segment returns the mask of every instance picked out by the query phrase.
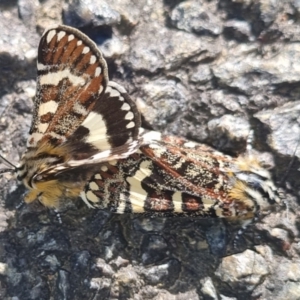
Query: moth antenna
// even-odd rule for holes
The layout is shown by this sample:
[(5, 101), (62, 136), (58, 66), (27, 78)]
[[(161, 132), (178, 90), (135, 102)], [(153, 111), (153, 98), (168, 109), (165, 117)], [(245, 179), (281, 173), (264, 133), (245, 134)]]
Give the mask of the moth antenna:
[(14, 168), (14, 171), (16, 171), (17, 167), (5, 158), (1, 155), (0, 154), (0, 159), (6, 164)]

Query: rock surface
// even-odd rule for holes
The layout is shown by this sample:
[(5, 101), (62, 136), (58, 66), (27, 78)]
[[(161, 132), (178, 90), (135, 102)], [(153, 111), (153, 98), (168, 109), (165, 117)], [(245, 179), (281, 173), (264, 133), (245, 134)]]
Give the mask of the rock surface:
[(112, 215), (105, 211), (90, 210), (80, 201), (68, 204), (60, 214), (61, 222), (55, 213), (39, 206), (20, 206), (25, 191), (9, 174), (1, 177), (0, 236), (0, 299), (158, 299), (252, 299), (300, 299), (299, 187), (300, 129), (300, 44), (299, 1), (292, 0), (280, 1), (253, 0), (241, 1), (194, 0), (186, 1), (168, 1), (127, 0), (95, 1), (21, 0), (17, 1), (0, 1), (0, 129), (1, 154), (16, 165), (24, 151), (31, 120), (35, 87), (37, 47), (40, 35), (46, 27), (62, 23), (79, 28), (97, 43), (108, 61), (110, 78), (125, 86), (144, 114), (147, 126), (209, 144), (229, 154), (243, 154), (250, 129), (254, 134), (254, 147), (272, 168), (272, 173), (288, 208), (276, 208), (247, 229), (236, 242), (232, 242), (238, 228), (221, 220), (148, 218), (144, 216)]

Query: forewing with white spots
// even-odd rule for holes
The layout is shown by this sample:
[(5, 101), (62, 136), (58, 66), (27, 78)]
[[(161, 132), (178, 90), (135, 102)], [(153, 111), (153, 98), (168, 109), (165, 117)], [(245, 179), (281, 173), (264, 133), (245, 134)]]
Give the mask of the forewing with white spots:
[(37, 67), (38, 71), (37, 82), (37, 91), (35, 101), (35, 108), (32, 126), (30, 132), (30, 136), (27, 147), (36, 147), (40, 141), (49, 141), (54, 145), (58, 145), (64, 142), (79, 126), (88, 115), (105, 91), (108, 81), (107, 65), (96, 45), (88, 38), (76, 29), (64, 26), (59, 26), (46, 31), (41, 38), (38, 50), (38, 60)]

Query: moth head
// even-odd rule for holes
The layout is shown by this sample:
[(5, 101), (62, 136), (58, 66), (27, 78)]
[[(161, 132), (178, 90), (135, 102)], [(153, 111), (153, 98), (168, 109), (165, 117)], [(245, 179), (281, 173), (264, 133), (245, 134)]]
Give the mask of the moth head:
[(233, 193), (232, 197), (237, 196), (234, 194), (243, 194), (238, 196), (246, 201), (252, 202), (255, 210), (269, 210), (271, 206), (276, 203), (281, 204), (282, 200), (279, 195), (276, 187), (272, 180), (270, 172), (261, 166), (260, 162), (256, 159), (251, 156), (242, 156), (237, 159), (237, 163), (235, 168), (233, 171), (235, 183), (232, 192)]
[(55, 160), (47, 161), (40, 161), (32, 166), (31, 165), (31, 169), (28, 169), (27, 174), (22, 180), (24, 184), (29, 190), (24, 198), (25, 203), (30, 203), (37, 200), (47, 207), (57, 208), (59, 206), (59, 202), (63, 197), (70, 198), (74, 198), (78, 197), (80, 192), (83, 188), (82, 183), (71, 180), (68, 180), (68, 175), (70, 172), (61, 165), (57, 165)]
[(32, 148), (26, 151), (22, 157), (20, 162), (17, 168), (17, 179), (22, 182), (29, 189), (35, 189), (37, 183), (50, 180), (51, 170), (68, 160), (68, 152), (64, 149), (57, 147), (53, 147), (50, 143), (45, 143), (37, 148)]

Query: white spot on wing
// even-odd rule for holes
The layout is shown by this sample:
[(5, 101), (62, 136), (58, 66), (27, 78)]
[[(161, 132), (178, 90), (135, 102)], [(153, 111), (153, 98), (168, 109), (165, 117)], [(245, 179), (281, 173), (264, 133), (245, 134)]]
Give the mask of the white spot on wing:
[(125, 120), (132, 120), (134, 117), (134, 115), (131, 111), (129, 112), (125, 115)]
[(66, 32), (62, 31), (60, 31), (57, 36), (57, 40), (60, 41), (66, 34)]
[(60, 140), (60, 139), (65, 140), (66, 138), (64, 136), (57, 134), (53, 132), (50, 132), (49, 135), (53, 138)]
[(39, 132), (41, 133), (45, 133), (49, 125), (48, 123), (42, 123), (38, 124), (38, 128), (37, 126)]
[(99, 67), (97, 67), (95, 71), (95, 77), (98, 77), (101, 73), (101, 68)]
[(56, 32), (55, 30), (52, 30), (48, 32), (46, 40), (47, 40), (47, 43), (50, 43), (54, 36), (55, 36)]
[(37, 69), (40, 71), (45, 70), (49, 67), (43, 64), (38, 62), (37, 65)]
[(96, 174), (94, 177), (96, 178), (94, 179), (102, 180), (102, 178), (100, 174)]
[(92, 55), (90, 58), (90, 64), (94, 64), (96, 61), (96, 56)]
[(87, 54), (90, 50), (90, 48), (86, 46), (85, 46), (82, 51), (82, 54)]
[(74, 39), (74, 35), (72, 34), (68, 36), (68, 40), (69, 42), (73, 40)]
[(90, 132), (87, 138), (86, 137), (86, 142), (90, 143), (100, 150), (104, 151), (105, 150), (110, 150), (111, 146), (108, 140), (107, 132), (107, 128), (103, 119), (101, 115), (95, 112), (90, 112), (82, 124), (82, 126), (88, 128)]
[(110, 87), (111, 86), (107, 86), (106, 92), (109, 93), (110, 97), (121, 97), (120, 93), (119, 91), (115, 89)]
[(88, 111), (86, 110), (84, 106), (77, 102), (76, 102), (73, 107), (73, 110), (74, 112), (82, 115), (85, 116), (88, 114)]
[(172, 197), (174, 208), (174, 212), (180, 212), (178, 213), (182, 212), (182, 193), (177, 191), (177, 192), (174, 193)]
[(90, 182), (89, 184), (89, 188), (94, 191), (99, 190), (99, 186), (94, 182)]
[(40, 117), (48, 113), (54, 113), (56, 112), (58, 107), (58, 103), (52, 100), (40, 104), (38, 112), (38, 116)]
[(121, 110), (126, 110), (124, 111), (130, 110), (131, 107), (130, 106), (128, 103), (124, 103), (121, 107)]
[[(27, 147), (31, 147), (35, 146), (40, 139), (44, 136), (44, 134), (36, 132), (34, 133), (32, 133), (29, 137), (27, 143)], [(33, 141), (32, 142), (32, 143), (29, 142)]]
[(144, 133), (142, 131), (141, 135), (142, 133), (143, 144), (148, 144), (153, 142), (154, 141), (160, 141), (162, 137), (162, 134), (160, 132), (154, 131), (151, 131)]
[(87, 199), (86, 195), (84, 191), (83, 190), (80, 194), (81, 199), (84, 201), (89, 208), (94, 208), (89, 202)]
[(87, 199), (92, 202), (95, 203), (99, 202), (99, 198), (91, 191), (88, 191), (86, 194)]
[(147, 193), (143, 188), (141, 184), (141, 183), (145, 178), (150, 176), (152, 172), (150, 168), (151, 162), (152, 161), (144, 160), (140, 165), (140, 167), (132, 177), (127, 177), (126, 180), (129, 184), (130, 185), (129, 192), (129, 199), (130, 199), (133, 212), (135, 212), (139, 213), (144, 212), (144, 207), (145, 201), (147, 198)]
[(195, 148), (197, 144), (193, 142), (189, 141), (189, 142), (184, 143), (184, 146), (187, 148)]
[(81, 86), (85, 84), (85, 82), (84, 78), (80, 76), (76, 76), (71, 73), (69, 69), (65, 69), (65, 70), (54, 72), (43, 75), (39, 77), (40, 83), (42, 85), (58, 85), (58, 84), (62, 79), (67, 78), (69, 79), (72, 84), (77, 86)]
[(126, 195), (124, 193), (120, 193), (119, 200), (120, 198), (119, 204), (118, 202), (118, 207), (116, 213), (121, 214), (123, 214), (125, 210), (126, 206)]
[(131, 122), (127, 124), (126, 127), (126, 128), (130, 129), (128, 128), (133, 128), (135, 125), (135, 123), (133, 122)]
[(102, 170), (100, 171), (106, 172), (108, 170), (107, 166), (103, 165), (103, 167), (102, 165), (100, 169)]
[(103, 89), (104, 88), (102, 84), (99, 89), (99, 94), (101, 94), (103, 90)]
[(112, 160), (108, 162), (109, 164), (114, 166), (117, 165), (118, 161), (116, 160)]
[(77, 47), (78, 46), (82, 45), (82, 41), (80, 39), (77, 43)]

